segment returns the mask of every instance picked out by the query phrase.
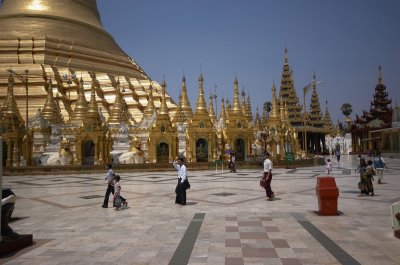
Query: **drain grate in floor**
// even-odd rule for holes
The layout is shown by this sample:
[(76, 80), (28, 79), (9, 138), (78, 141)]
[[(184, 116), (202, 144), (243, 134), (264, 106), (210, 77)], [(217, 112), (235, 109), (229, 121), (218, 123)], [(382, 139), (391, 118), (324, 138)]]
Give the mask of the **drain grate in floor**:
[(225, 196), (237, 195), (233, 193), (222, 192), (222, 193), (211, 194), (211, 195), (220, 196), (227, 197)]
[(102, 198), (105, 196), (99, 195), (87, 195), (89, 196), (84, 196), (79, 198), (86, 199), (93, 199), (98, 198)]

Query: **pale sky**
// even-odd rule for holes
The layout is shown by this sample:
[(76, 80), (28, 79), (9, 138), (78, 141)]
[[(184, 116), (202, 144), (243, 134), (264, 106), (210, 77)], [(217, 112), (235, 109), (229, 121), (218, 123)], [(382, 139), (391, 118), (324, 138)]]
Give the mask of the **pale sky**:
[[(97, 0), (104, 28), (112, 35), (123, 50), (139, 64), (150, 77), (160, 83), (165, 78), (167, 85), (167, 92), (178, 102), (183, 73), (186, 75), (188, 94), (192, 108), (195, 109), (198, 92), (198, 78), (201, 71), (204, 77), (205, 98), (208, 106), (210, 92), (214, 93), (216, 85), (218, 98), (218, 114), (220, 110), (222, 96), (232, 102), (233, 94), (233, 83), (236, 75), (239, 82), (239, 89), (250, 95), (253, 114), (258, 106), (261, 112), (263, 102), (271, 100), (271, 88), (274, 81), (279, 92), (284, 57), (285, 45), (289, 52), (289, 62), (294, 74), (294, 85), (302, 105), (303, 95), (302, 88), (310, 82), (315, 71), (317, 79), (324, 82), (318, 86), (321, 111), (325, 113), (326, 99), (334, 123), (339, 119), (343, 121), (344, 117), (340, 110), (341, 105), (348, 101), (353, 107), (352, 119), (357, 114), (361, 115), (363, 109), (369, 110), (370, 104), (378, 78), (378, 67), (381, 63), (384, 83), (393, 102), (400, 102), (400, 0), (332, 0), (328, 1), (312, 0), (286, 0), (282, 1), (262, 0), (156, 0), (138, 1), (112, 0)], [(308, 109), (311, 92), (306, 96)]]

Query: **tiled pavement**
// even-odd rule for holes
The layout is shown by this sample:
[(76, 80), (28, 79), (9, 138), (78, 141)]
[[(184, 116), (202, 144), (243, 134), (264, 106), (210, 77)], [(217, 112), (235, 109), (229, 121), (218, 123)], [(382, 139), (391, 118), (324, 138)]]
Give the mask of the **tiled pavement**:
[(339, 204), (340, 216), (319, 216), (316, 212), (318, 208), (315, 190), (317, 176), (326, 176), (324, 166), (293, 169), (274, 169), (272, 187), (276, 194), (277, 201), (265, 201), (265, 193), (259, 186), (260, 170), (237, 169), (237, 173), (207, 171), (188, 171), (192, 188), (188, 192), (188, 206), (174, 205), (174, 191), (177, 175), (174, 171), (160, 172), (122, 173), (122, 194), (129, 200), (129, 207), (118, 211), (112, 208), (102, 209), (101, 205), (105, 190), (104, 175), (95, 174), (40, 176), (3, 176), (3, 186), (9, 186), (19, 196), (11, 225), (16, 232), (33, 234), (35, 245), (13, 255), (0, 259), (0, 264), (56, 264), (150, 264), (154, 265), (165, 264), (286, 264), (382, 264), (387, 265), (400, 264), (400, 240), (392, 237), (390, 205), (400, 200), (400, 159), (386, 159), (390, 169), (385, 172), (384, 180), (385, 184), (375, 186), (375, 197), (358, 197), (357, 185), (358, 175), (354, 172), (356, 156), (343, 156), (340, 165), (334, 163), (334, 175), (340, 191)]

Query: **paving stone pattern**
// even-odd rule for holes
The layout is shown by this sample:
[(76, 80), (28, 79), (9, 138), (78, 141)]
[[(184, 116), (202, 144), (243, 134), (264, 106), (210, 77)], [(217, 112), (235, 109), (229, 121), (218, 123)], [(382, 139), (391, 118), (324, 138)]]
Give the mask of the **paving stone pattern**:
[[(111, 197), (108, 209), (101, 208), (106, 186), (104, 179), (105, 174), (96, 174), (29, 176), (3, 176), (3, 186), (12, 188), (18, 198), (11, 225), (16, 232), (33, 234), (36, 245), (0, 259), (0, 264), (15, 265), (48, 265), (79, 264), (86, 265), (121, 264), (156, 265), (169, 264), (182, 262), (192, 265), (247, 264), (301, 264), (305, 265), (346, 264), (389, 265), (400, 264), (400, 240), (392, 237), (390, 205), (400, 200), (400, 159), (385, 158), (390, 169), (384, 172), (384, 184), (378, 185), (374, 182), (376, 196), (359, 196), (357, 185), (360, 176), (354, 172), (356, 165), (356, 156), (342, 156), (339, 165), (332, 155), (334, 169), (333, 174), (340, 192), (338, 203), (338, 208), (341, 214), (337, 216), (319, 216), (315, 187), (317, 176), (326, 176), (325, 166), (290, 169), (274, 169), (272, 187), (276, 196), (276, 201), (267, 201), (264, 190), (258, 186), (262, 170), (237, 168), (237, 173), (214, 171), (192, 171), (188, 165), (191, 185), (186, 206), (174, 204), (177, 173), (172, 171), (158, 172), (116, 172), (121, 175), (122, 195), (128, 199), (128, 207), (124, 207), (118, 211), (113, 208)], [(196, 224), (200, 215), (204, 218)]]

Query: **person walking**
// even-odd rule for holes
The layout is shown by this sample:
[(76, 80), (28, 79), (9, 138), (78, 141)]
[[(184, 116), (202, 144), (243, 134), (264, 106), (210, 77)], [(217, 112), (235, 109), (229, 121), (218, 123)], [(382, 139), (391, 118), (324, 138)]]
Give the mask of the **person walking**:
[(231, 153), (230, 156), (229, 164), (230, 172), (235, 173), (236, 173), (236, 170), (235, 157), (234, 153)]
[(338, 149), (336, 149), (335, 153), (338, 163), (340, 162), (340, 150)]
[(178, 182), (175, 190), (176, 196), (175, 204), (176, 203), (177, 204), (186, 205), (186, 194), (185, 181), (187, 181), (187, 169), (184, 163), (184, 158), (182, 157), (178, 157), (173, 163), (174, 168), (178, 171)]
[(355, 169), (355, 173), (357, 173), (360, 169), (360, 163), (362, 156), (360, 155), (359, 154), (356, 160), (357, 168)]
[[(121, 186), (120, 181), (121, 179), (119, 175), (115, 175), (114, 178), (114, 201), (113, 205), (119, 210), (120, 207), (123, 206), (127, 207), (128, 203), (126, 199), (125, 198), (121, 196)], [(120, 202), (117, 201), (120, 200)]]
[(328, 172), (326, 173), (330, 174), (332, 171), (332, 163), (330, 159), (327, 159), (327, 164), (326, 168), (327, 166), (327, 170)]
[(374, 158), (374, 167), (376, 171), (378, 176), (378, 180), (377, 184), (382, 184), (383, 179), (383, 175), (384, 167), (388, 168), (387, 167), (386, 164), (382, 157), (381, 153), (378, 153), (377, 157)]
[(267, 195), (269, 201), (271, 201), (275, 200), (274, 192), (273, 192), (271, 188), (272, 174), (272, 165), (273, 167), (272, 161), (268, 158), (270, 158), (270, 154), (267, 152), (265, 152), (264, 155), (264, 164), (263, 162), (264, 167), (264, 171), (262, 179), (260, 181), (260, 186), (264, 188), (266, 191), (266, 197)]
[(107, 182), (107, 187), (103, 204), (102, 205), (103, 208), (108, 208), (109, 197), (111, 193), (114, 194), (114, 190), (113, 181), (114, 173), (111, 164), (107, 164), (106, 169), (107, 169), (107, 173), (105, 179)]

